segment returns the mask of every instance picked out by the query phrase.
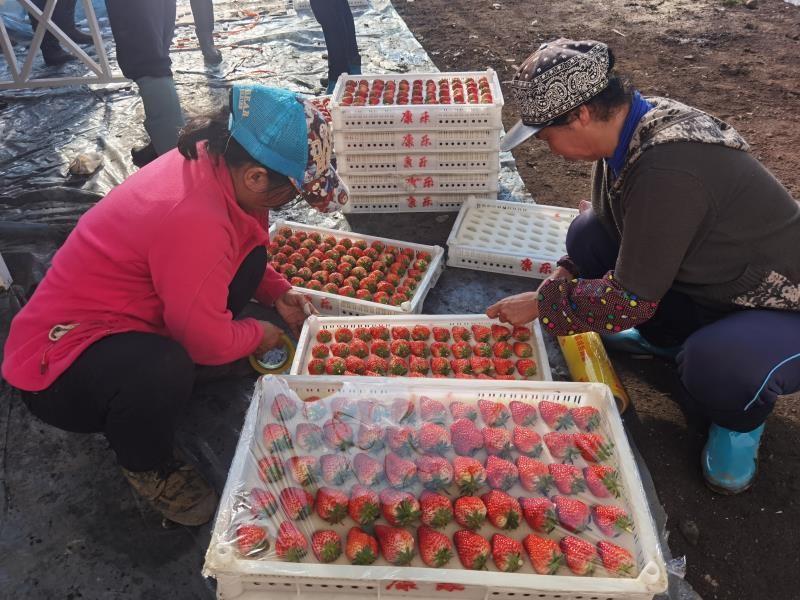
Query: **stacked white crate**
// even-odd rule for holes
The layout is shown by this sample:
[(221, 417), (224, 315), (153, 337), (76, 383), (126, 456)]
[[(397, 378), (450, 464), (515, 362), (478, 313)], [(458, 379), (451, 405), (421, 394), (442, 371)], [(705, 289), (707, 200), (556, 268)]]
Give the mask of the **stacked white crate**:
[[(350, 189), (350, 201), (344, 211), (357, 213), (436, 211), (457, 211), (470, 196), (486, 199), (497, 198), (499, 167), (499, 142), (502, 126), (503, 96), (496, 73), (490, 69), (480, 72), (407, 73), (398, 75), (341, 75), (330, 102), (334, 133), (334, 146), (338, 171)], [(431, 79), (439, 88), (439, 80), (446, 79), (450, 85), (456, 78), (465, 83), (468, 78), (478, 79), (487, 77), (492, 95), (492, 103), (404, 104), (355, 106), (341, 104), (347, 80), (367, 81), (370, 87), (376, 79), (395, 82), (420, 80), (424, 83)]]

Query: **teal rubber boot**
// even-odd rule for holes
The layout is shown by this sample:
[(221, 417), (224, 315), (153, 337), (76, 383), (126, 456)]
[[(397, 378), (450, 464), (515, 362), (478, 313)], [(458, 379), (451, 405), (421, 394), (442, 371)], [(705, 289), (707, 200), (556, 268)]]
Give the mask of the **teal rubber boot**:
[(653, 345), (644, 338), (636, 328), (633, 328), (612, 334), (602, 334), (601, 336), (603, 343), (607, 350), (612, 350), (637, 355), (651, 355), (658, 356), (665, 359), (674, 361), (681, 349), (681, 346), (667, 347), (661, 347)]
[(181, 108), (174, 81), (172, 77), (154, 77), (146, 76), (136, 80), (143, 103), (145, 115), (144, 125), (154, 149), (159, 156), (167, 152), (176, 146), (179, 130), (184, 126), (184, 121)]
[(748, 489), (752, 484), (756, 476), (758, 461), (758, 451), (762, 434), (764, 429), (764, 424), (749, 432), (738, 432), (712, 424), (709, 430), (708, 440), (702, 454), (701, 459), (704, 478), (709, 488), (718, 493), (726, 495), (732, 495), (740, 493)]

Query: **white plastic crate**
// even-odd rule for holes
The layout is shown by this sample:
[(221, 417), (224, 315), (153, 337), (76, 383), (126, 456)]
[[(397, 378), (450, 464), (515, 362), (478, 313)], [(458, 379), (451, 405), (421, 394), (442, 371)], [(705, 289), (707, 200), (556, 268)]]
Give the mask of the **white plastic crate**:
[(427, 153), (415, 152), (382, 154), (341, 152), (336, 155), (336, 166), (338, 174), (347, 176), (386, 173), (404, 174), (424, 171), (428, 173), (481, 172), (494, 171), (499, 173), (499, 153), (495, 151), (453, 152), (434, 152)]
[[(366, 195), (351, 194), (348, 203), (343, 207), (342, 213), (383, 213), (406, 212), (457, 212), (467, 200), (473, 196), (467, 193), (398, 193), (394, 194)], [(489, 194), (481, 194), (482, 198), (488, 200), (496, 198), (496, 192)]]
[(382, 195), (399, 193), (408, 194), (425, 195), (443, 193), (464, 193), (468, 194), (494, 192), (496, 196), (499, 184), (497, 169), (492, 171), (477, 171), (454, 173), (415, 172), (353, 175), (343, 175), (343, 179), (347, 185), (351, 194), (358, 196)]
[(566, 253), (565, 241), (567, 229), (579, 212), (574, 209), (514, 202), (492, 201), (470, 198), (461, 208), (448, 240), (448, 265), (476, 270), (503, 273), (539, 279), (547, 278), (556, 268), (556, 261)]
[(323, 315), (331, 316), (348, 315), (392, 315), (421, 312), (425, 298), (430, 290), (436, 283), (444, 268), (444, 249), (439, 246), (429, 246), (350, 232), (312, 226), (280, 219), (271, 224), (270, 231), (271, 238), (282, 227), (286, 226), (305, 232), (317, 232), (324, 236), (331, 235), (339, 239), (346, 237), (352, 240), (379, 241), (393, 246), (428, 252), (432, 258), (428, 268), (410, 300), (398, 306), (388, 305), (300, 287), (294, 288), (310, 297), (316, 309)]
[[(411, 328), (415, 325), (423, 325), (429, 327), (448, 327), (461, 326), (469, 329), (474, 325), (483, 325), (489, 327), (500, 322), (481, 315), (418, 315), (398, 315), (367, 317), (310, 317), (306, 320), (298, 342), (290, 374), (295, 375), (308, 375), (308, 364), (311, 359), (311, 349), (317, 343), (316, 336), (320, 330), (328, 330), (332, 332), (341, 327), (353, 328), (383, 325), (390, 328), (401, 326)], [(529, 342), (533, 349), (532, 359), (537, 363), (537, 373), (529, 380), (552, 381), (552, 375), (541, 329), (538, 320), (528, 324), (532, 334)]]
[[(309, 0), (287, 0), (287, 5), (292, 7), (296, 10), (310, 10), (310, 4)], [(369, 6), (370, 4), (369, 0), (348, 0), (348, 4), (352, 7), (358, 7)]]
[(337, 127), (334, 120), (334, 149), (336, 154), (347, 153), (363, 153), (446, 152), (499, 151), (500, 128), (450, 130), (434, 129), (360, 131), (344, 130)]
[[(205, 560), (203, 575), (217, 578), (217, 598), (228, 600), (261, 600), (320, 599), (333, 596), (380, 599), (385, 596), (410, 596), (416, 598), (440, 598), (444, 596), (471, 600), (532, 598), (550, 600), (650, 600), (667, 589), (667, 572), (653, 521), (636, 464), (618, 413), (608, 387), (601, 384), (562, 382), (460, 381), (428, 379), (340, 378), (288, 376), (282, 377), (267, 376), (258, 380), (223, 492)], [(381, 558), (370, 566), (352, 566), (342, 557), (330, 564), (319, 564), (312, 555), (300, 563), (283, 562), (269, 556), (261, 559), (240, 558), (230, 540), (229, 532), (243, 509), (242, 492), (260, 483), (253, 471), (264, 421), (269, 419), (269, 403), (278, 393), (295, 395), (301, 399), (312, 398), (330, 399), (334, 395), (380, 403), (389, 402), (399, 396), (427, 397), (445, 402), (455, 399), (476, 403), (480, 399), (506, 403), (514, 400), (535, 403), (545, 400), (575, 408), (591, 406), (600, 412), (599, 431), (616, 445), (608, 464), (618, 471), (621, 490), (620, 503), (627, 508), (634, 525), (634, 532), (618, 542), (628, 548), (635, 561), (635, 576), (630, 578), (609, 577), (601, 570), (601, 576), (584, 577), (574, 576), (564, 569), (557, 575), (535, 575), (526, 559), (523, 568), (515, 573), (499, 573), (492, 564), (491, 572), (463, 570), (454, 557), (447, 568), (426, 568), (417, 556), (407, 567), (390, 566)], [(302, 529), (316, 526), (313, 522)]]
[[(486, 129), (502, 127), (502, 108), (504, 104), (502, 92), (496, 72), (492, 68), (485, 71), (387, 74), (340, 75), (331, 100), (331, 110), (335, 129), (345, 130), (408, 129), (430, 128), (443, 129), (468, 129), (473, 128)], [(463, 82), (468, 78), (477, 79), (487, 77), (491, 89), (492, 103), (434, 104), (404, 104), (349, 106), (341, 104), (347, 80), (367, 81), (370, 86), (377, 79), (387, 82), (393, 82), (421, 80), (424, 84), (427, 80), (433, 80), (438, 85), (440, 80), (447, 80), (449, 85), (457, 78)]]

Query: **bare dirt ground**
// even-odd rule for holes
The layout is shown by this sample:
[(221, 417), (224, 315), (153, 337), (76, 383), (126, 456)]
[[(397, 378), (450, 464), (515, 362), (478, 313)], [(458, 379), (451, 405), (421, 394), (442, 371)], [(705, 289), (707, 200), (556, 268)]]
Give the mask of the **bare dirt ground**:
[[(795, 198), (800, 198), (800, 120), (800, 8), (779, 0), (757, 0), (750, 9), (738, 0), (575, 0), (569, 3), (540, 0), (394, 0), (395, 7), (442, 72), (494, 68), (505, 82), (510, 79), (519, 63), (542, 42), (561, 36), (605, 41), (613, 47), (621, 70), (630, 76), (643, 94), (671, 96), (728, 120), (751, 143), (753, 153), (783, 182)], [(636, 414), (627, 418), (635, 440), (649, 466), (668, 516), (669, 542), (673, 554), (687, 556), (688, 580), (703, 598), (795, 600), (800, 598), (800, 454), (795, 441), (800, 435), (800, 417), (797, 398), (779, 403), (768, 424), (761, 452), (760, 476), (753, 489), (738, 497), (717, 497), (703, 487), (698, 458), (704, 441), (702, 434), (691, 431), (670, 398), (679, 384), (672, 366), (660, 360), (643, 361), (614, 355), (615, 364), (635, 402)], [(533, 141), (514, 150), (519, 172), (537, 203), (572, 206), (588, 195), (590, 164), (570, 163), (549, 155), (545, 145)], [(503, 117), (507, 129), (516, 121), (516, 114), (508, 107)]]

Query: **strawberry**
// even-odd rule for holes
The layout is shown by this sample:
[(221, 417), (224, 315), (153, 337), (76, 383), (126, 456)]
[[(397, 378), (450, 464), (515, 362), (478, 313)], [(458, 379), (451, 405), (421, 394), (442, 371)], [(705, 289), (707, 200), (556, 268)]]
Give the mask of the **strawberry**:
[(334, 333), (334, 338), (336, 342), (347, 343), (353, 340), (353, 332), (348, 328), (337, 328)]
[(408, 565), (416, 554), (413, 535), (406, 530), (393, 527), (388, 527), (380, 524), (375, 526), (375, 532), (379, 541), (380, 547), (385, 560), (393, 565), (400, 566)]
[(330, 345), (331, 354), (336, 357), (344, 359), (350, 355), (350, 348), (348, 343), (342, 342), (337, 342)]
[(406, 327), (396, 327), (391, 327), (391, 338), (394, 340), (411, 340), (411, 335), (409, 329)]
[(279, 501), (285, 515), (294, 520), (301, 520), (307, 518), (311, 513), (314, 500), (313, 496), (304, 489), (295, 487), (289, 487), (282, 489), (279, 495)]
[(453, 481), (453, 468), (447, 459), (440, 456), (423, 456), (416, 460), (417, 472), (420, 481), (425, 488), (436, 490), (447, 487)]
[(464, 418), (475, 421), (477, 417), (477, 411), (474, 406), (460, 401), (454, 401), (449, 404), (449, 409), (453, 419), (456, 420)]
[(265, 528), (254, 524), (245, 524), (237, 526), (235, 542), (236, 541), (238, 553), (244, 557), (250, 557), (255, 556), (269, 549), (270, 546), (267, 532)]
[(489, 342), (491, 338), (491, 328), (481, 325), (472, 325), (471, 328), (472, 333), (476, 342)]
[(538, 370), (536, 362), (534, 360), (525, 358), (527, 359), (520, 359), (516, 361), (516, 367), (517, 371), (522, 377), (526, 378), (530, 378), (536, 375)]
[(415, 430), (410, 427), (404, 427), (388, 426), (384, 432), (384, 441), (388, 449), (400, 455), (404, 456), (410, 454), (417, 445)]
[(499, 427), (503, 426), (510, 416), (508, 408), (505, 404), (488, 400), (479, 400), (478, 405), (482, 418), (485, 424), (490, 427)]
[(341, 420), (344, 418), (357, 419), (359, 412), (358, 402), (350, 398), (344, 396), (334, 397), (331, 403), (331, 411), (335, 420)]
[(579, 500), (561, 496), (554, 496), (552, 500), (556, 508), (556, 515), (560, 524), (567, 530), (571, 532), (578, 533), (588, 528), (590, 515), (588, 506)]
[(488, 454), (497, 456), (508, 457), (510, 454), (512, 446), (511, 441), (511, 434), (507, 429), (500, 427), (486, 427), (481, 430), (482, 432), (484, 446)]
[(612, 450), (614, 446), (613, 442), (606, 442), (604, 438), (598, 434), (594, 433), (578, 433), (574, 435), (574, 443), (584, 460), (588, 462), (602, 462), (608, 459), (612, 454)]
[(323, 487), (318, 490), (315, 503), (316, 511), (319, 517), (328, 523), (335, 524), (341, 523), (344, 518), (348, 513), (349, 500), (347, 495), (343, 492), (339, 490), (327, 487)]
[(543, 437), (545, 443), (552, 457), (556, 459), (561, 459), (565, 462), (571, 463), (580, 453), (575, 446), (573, 434), (560, 432), (548, 432)]
[(617, 536), (624, 532), (633, 533), (634, 527), (633, 522), (630, 517), (624, 510), (617, 506), (611, 505), (594, 505), (591, 509), (593, 521), (604, 535), (611, 537)]
[(293, 523), (289, 521), (283, 521), (279, 527), (278, 533), (275, 544), (275, 550), (278, 557), (284, 560), (292, 562), (298, 562), (307, 554), (308, 544), (306, 539)]
[(486, 462), (486, 466), (487, 480), (490, 486), (495, 489), (507, 490), (513, 486), (518, 480), (518, 470), (514, 464), (496, 456), (489, 456)]
[(555, 505), (549, 499), (545, 498), (533, 497), (535, 498), (520, 498), (521, 510), (527, 524), (535, 531), (545, 533), (550, 533), (555, 527), (557, 523), (557, 518), (555, 510)]
[(425, 564), (430, 567), (437, 568), (441, 567), (447, 564), (453, 555), (453, 548), (449, 538), (445, 535), (426, 525), (421, 525), (417, 530), (417, 534), (420, 556)]
[(540, 436), (535, 430), (520, 426), (514, 428), (512, 435), (512, 441), (514, 446), (520, 454), (533, 457), (537, 457), (541, 454), (543, 449)]
[(609, 573), (615, 575), (623, 577), (633, 577), (635, 569), (635, 562), (630, 552), (623, 548), (607, 541), (602, 540), (597, 543), (597, 550), (604, 567)]
[(469, 359), (450, 359), (450, 367), (454, 375), (458, 376), (471, 375), (472, 373), (472, 368)]
[(435, 357), (431, 359), (431, 370), (434, 374), (439, 375), (446, 375), (450, 372), (450, 367), (447, 360), (444, 358), (439, 358)]
[(453, 507), (450, 499), (443, 495), (433, 492), (427, 490), (423, 490), (419, 499), (421, 513), (420, 520), (424, 524), (434, 528), (442, 528), (448, 525), (453, 518)]
[(389, 361), (389, 365), (388, 372), (389, 375), (402, 376), (408, 374), (408, 363), (403, 359), (397, 356), (393, 356)]
[(338, 559), (342, 551), (340, 536), (334, 530), (318, 530), (313, 533), (311, 539), (311, 548), (320, 563), (329, 563)]
[(274, 483), (280, 481), (284, 476), (284, 468), (280, 458), (270, 456), (268, 457), (264, 457), (259, 460), (257, 466), (259, 477), (266, 483)]
[(323, 435), (323, 439), (327, 447), (333, 450), (345, 451), (353, 445), (353, 432), (351, 427), (347, 423), (337, 418), (327, 420), (322, 426)]
[(514, 355), (520, 358), (530, 358), (533, 354), (533, 349), (530, 343), (522, 342), (515, 342), (513, 345), (513, 351)]
[(380, 450), (383, 446), (383, 438), (384, 432), (380, 425), (370, 424), (366, 422), (362, 422), (357, 433), (356, 440), (356, 446), (363, 450), (370, 450), (375, 451)]
[(491, 541), (492, 549), (492, 554), (495, 565), (500, 571), (507, 572), (514, 572), (520, 569), (522, 565), (522, 556), (523, 550), (520, 542), (501, 534), (494, 534)]
[(452, 344), (450, 349), (453, 356), (457, 358), (468, 358), (471, 356), (472, 352), (470, 345), (465, 342), (457, 342)]
[(292, 449), (293, 445), (288, 431), (286, 427), (280, 424), (270, 423), (265, 426), (263, 430), (263, 442), (269, 452), (274, 453)]
[(507, 340), (511, 337), (512, 331), (507, 327), (503, 325), (497, 324), (491, 324), (491, 335), (495, 340), (499, 341), (503, 341)]
[(451, 445), (451, 436), (447, 429), (435, 423), (429, 422), (425, 422), (420, 428), (417, 437), (417, 449), (425, 453), (442, 455), (450, 449)]
[(462, 496), (455, 500), (453, 507), (454, 518), (457, 523), (463, 527), (475, 530), (479, 529), (485, 521), (487, 516), (487, 511), (486, 506), (480, 498), (473, 496)]
[(472, 349), (475, 356), (482, 357), (493, 357), (493, 349), (490, 344), (481, 342), (474, 345)]
[(425, 341), (430, 337), (431, 331), (428, 327), (421, 325), (417, 325), (412, 328), (411, 335), (412, 340)]
[(611, 467), (604, 465), (591, 465), (583, 469), (583, 474), (589, 491), (597, 498), (620, 497), (620, 489), (619, 476), (616, 470)]
[(561, 404), (543, 400), (539, 402), (538, 408), (542, 418), (551, 429), (555, 430), (568, 429), (573, 426), (572, 416), (568, 408)]
[(413, 341), (408, 343), (411, 354), (416, 357), (423, 358), (427, 358), (430, 353), (429, 349), (426, 343), (422, 341)]
[(373, 337), (369, 328), (365, 327), (358, 327), (353, 330), (354, 337), (364, 342), (372, 342)]
[[(331, 357), (326, 360), (325, 365), (325, 373), (329, 375), (343, 375), (346, 370), (346, 366), (345, 362), (342, 358), (338, 357)], [(310, 370), (310, 365), (309, 366), (309, 372)]]
[(304, 487), (311, 487), (316, 485), (319, 478), (317, 459), (313, 456), (293, 456), (285, 461), (285, 469), (289, 472), (296, 483)]
[(500, 359), (496, 358), (492, 360), (492, 361), (495, 372), (497, 376), (507, 376), (513, 379), (514, 367), (514, 362), (509, 359)]
[(473, 373), (477, 375), (485, 374), (490, 375), (494, 367), (492, 360), (488, 358), (484, 357), (473, 357), (470, 359), (470, 365)]
[(433, 358), (446, 358), (450, 356), (450, 347), (445, 343), (434, 342), (430, 346), (430, 352)]
[(398, 398), (393, 401), (391, 407), (391, 421), (395, 423), (406, 424), (413, 424), (416, 420), (416, 409), (414, 401), (406, 398)]
[(381, 340), (388, 341), (391, 337), (388, 327), (381, 325), (370, 327), (370, 331), (371, 335), (374, 340)]
[(573, 465), (568, 464), (550, 463), (548, 468), (554, 483), (558, 491), (562, 494), (568, 495), (582, 493), (586, 488), (586, 484), (579, 469)]
[(386, 454), (384, 467), (386, 479), (391, 486), (397, 488), (401, 488), (406, 487), (414, 483), (417, 473), (417, 468), (414, 462), (405, 459), (392, 452)]
[(532, 333), (530, 328), (523, 326), (514, 326), (512, 332), (512, 337), (519, 341), (527, 341), (531, 339)]
[(323, 481), (329, 485), (334, 486), (341, 486), (352, 474), (346, 455), (338, 454), (325, 454), (320, 457), (320, 470)]
[(381, 463), (377, 460), (365, 453), (357, 453), (353, 459), (353, 470), (359, 482), (363, 485), (369, 487), (377, 485), (382, 480), (383, 470)]
[(267, 518), (273, 515), (277, 511), (278, 505), (276, 499), (272, 493), (261, 488), (255, 487), (251, 489), (249, 496), (250, 500), (250, 510), (252, 515), (257, 518), (260, 517)]
[(309, 452), (313, 451), (322, 445), (322, 431), (318, 425), (303, 422), (296, 425), (294, 441), (297, 447), (304, 451)]
[(379, 512), (379, 498), (377, 492), (368, 487), (357, 484), (351, 489), (348, 507), (348, 514), (355, 522), (361, 525), (368, 525), (377, 519)]
[(420, 517), (421, 512), (419, 503), (415, 496), (408, 492), (385, 488), (379, 494), (381, 515), (393, 526), (404, 526), (408, 525)]
[(449, 329), (440, 327), (433, 327), (432, 332), (434, 341), (436, 342), (443, 343), (448, 342), (450, 338), (450, 333)]
[(481, 499), (486, 506), (487, 514), (487, 518), (491, 524), (500, 529), (515, 529), (519, 526), (521, 519), (521, 508), (519, 502), (514, 498), (504, 492), (496, 490), (493, 490), (481, 496)]
[(327, 410), (324, 403), (317, 397), (309, 397), (304, 400), (302, 404), (302, 416), (308, 421), (317, 421), (323, 417), (326, 414)]
[(411, 350), (408, 341), (400, 339), (392, 341), (390, 345), (390, 350), (393, 355), (405, 358), (411, 354)]
[(365, 365), (367, 371), (375, 372), (382, 376), (386, 374), (388, 370), (388, 364), (385, 359), (378, 356), (371, 356), (366, 360)]
[(467, 342), (471, 339), (471, 335), (469, 331), (465, 327), (461, 326), (454, 326), (452, 329), (452, 338), (454, 342)]
[(421, 420), (425, 422), (433, 422), (444, 426), (446, 419), (447, 411), (443, 403), (425, 396), (420, 396), (420, 412)]
[(516, 465), (518, 469), (520, 483), (525, 490), (542, 494), (546, 494), (553, 483), (547, 465), (540, 461), (526, 456), (519, 456), (516, 461)]
[(533, 405), (520, 401), (514, 400), (509, 403), (509, 407), (512, 419), (515, 424), (525, 427), (529, 426), (535, 423), (537, 419), (537, 414), (536, 409)]
[(570, 413), (574, 423), (579, 429), (585, 432), (590, 432), (598, 428), (600, 423), (600, 413), (595, 407), (585, 406), (570, 409)]
[(455, 533), (453, 538), (459, 558), (465, 569), (480, 570), (484, 569), (491, 550), (488, 541), (480, 535), (468, 530), (460, 530)]
[(298, 404), (294, 399), (290, 398), (284, 394), (277, 394), (274, 399), (271, 406), (271, 413), (275, 419), (282, 421), (287, 421), (292, 419), (296, 414), (299, 408)]
[(478, 460), (468, 457), (458, 456), (453, 459), (453, 464), (454, 480), (461, 494), (471, 494), (478, 490), (485, 484), (487, 475), (483, 466)]
[(389, 344), (383, 340), (376, 340), (371, 344), (370, 349), (371, 354), (381, 358), (386, 359), (390, 357), (391, 353)]
[(411, 374), (422, 375), (427, 375), (430, 370), (429, 362), (427, 358), (423, 358), (419, 356), (411, 356), (409, 359), (409, 369)]
[(450, 435), (454, 451), (459, 455), (464, 456), (470, 456), (483, 447), (484, 443), (482, 434), (473, 421), (465, 418), (461, 418), (453, 422), (450, 427)]
[(558, 544), (551, 539), (533, 534), (530, 534), (523, 539), (523, 544), (530, 558), (533, 567), (536, 572), (543, 575), (549, 575), (556, 574), (558, 570), (564, 561), (564, 557)]
[(565, 536), (560, 543), (560, 547), (570, 570), (577, 575), (591, 575), (594, 571), (595, 566), (593, 562), (597, 556), (594, 546), (590, 543), (574, 536)]
[(357, 339), (350, 342), (350, 355), (361, 359), (365, 359), (369, 354), (369, 347), (365, 341)]
[(493, 343), (495, 344), (492, 347), (492, 354), (495, 358), (502, 359), (507, 359), (511, 357), (512, 353), (512, 348), (508, 343), (503, 341)]
[(333, 338), (332, 333), (328, 330), (320, 330), (316, 335), (316, 340), (321, 343), (326, 344), (330, 342)]
[(330, 354), (330, 350), (326, 344), (317, 344), (312, 347), (311, 353), (313, 358), (320, 358), (318, 359), (327, 358)]
[(348, 532), (345, 547), (345, 555), (352, 565), (370, 565), (377, 559), (378, 551), (378, 544), (376, 539), (358, 527), (353, 527)]

